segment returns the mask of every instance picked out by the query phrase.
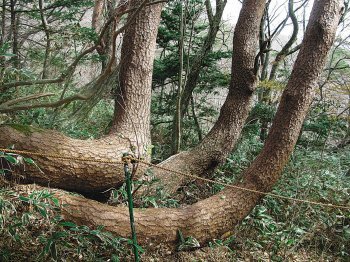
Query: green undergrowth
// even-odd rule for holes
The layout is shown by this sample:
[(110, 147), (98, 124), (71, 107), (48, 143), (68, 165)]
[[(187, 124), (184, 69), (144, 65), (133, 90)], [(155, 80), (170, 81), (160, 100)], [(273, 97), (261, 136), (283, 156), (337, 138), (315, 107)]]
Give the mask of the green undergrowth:
[[(350, 254), (350, 211), (337, 208), (324, 207), (311, 204), (289, 201), (270, 196), (266, 196), (243, 221), (222, 238), (211, 240), (207, 248), (214, 251), (224, 249), (234, 260), (250, 258), (259, 261), (293, 261), (298, 259), (293, 256), (302, 251), (309, 257), (316, 257), (315, 261), (326, 259), (333, 261), (349, 261)], [(116, 261), (131, 257), (129, 240), (113, 236), (101, 228), (92, 228), (85, 226), (79, 226), (71, 222), (62, 220), (59, 204), (51, 193), (44, 191), (37, 191), (30, 194), (3, 187), (0, 191), (0, 261), (42, 261), (46, 260), (69, 261)], [(328, 132), (322, 137), (311, 137), (309, 133), (305, 133), (297, 145), (284, 172), (272, 192), (283, 196), (337, 205), (350, 205), (350, 147), (334, 147), (334, 141), (326, 143), (331, 139)], [(227, 157), (227, 161), (216, 172), (211, 178), (224, 183), (233, 183), (241, 180), (242, 171), (247, 168), (262, 149), (263, 143), (257, 134), (259, 127), (253, 124), (245, 132), (233, 153)], [(155, 192), (137, 200), (136, 205), (141, 208), (152, 207), (177, 207), (193, 203), (221, 191), (224, 187), (220, 185), (191, 183), (186, 185), (174, 196), (169, 196), (160, 187)], [(183, 235), (183, 241), (178, 242), (178, 250), (195, 254), (200, 248), (193, 236)], [(124, 187), (111, 191), (110, 205), (126, 204), (126, 193)], [(149, 170), (147, 182), (134, 181), (134, 188), (141, 186), (142, 190), (156, 182)], [(8, 154), (5, 159), (13, 164), (21, 164), (20, 158), (13, 154)], [(29, 159), (22, 159), (26, 164), (33, 164)]]
[[(270, 196), (266, 196), (240, 224), (233, 228), (231, 233), (220, 239), (213, 239), (208, 245), (212, 249), (225, 247), (233, 257), (243, 259), (253, 254), (251, 259), (277, 261), (294, 261), (301, 251), (304, 258), (311, 257), (317, 260), (328, 259), (347, 262), (350, 255), (350, 210), (327, 207), (306, 203), (294, 202)], [(350, 206), (350, 177), (348, 173), (350, 165), (350, 147), (335, 149), (331, 146), (324, 146), (320, 147), (315, 145), (306, 147), (302, 144), (297, 145), (293, 154), (278, 183), (274, 186), (272, 193), (282, 196), (336, 205)], [(241, 180), (242, 171), (248, 167), (261, 150), (263, 145), (258, 136), (248, 135), (240, 141), (234, 153), (229, 156), (225, 164), (218, 169), (212, 179), (226, 183), (233, 183)], [(176, 207), (186, 204), (190, 204), (223, 190), (225, 186), (214, 184), (199, 184), (193, 183), (183, 187), (180, 197), (169, 196), (163, 193), (161, 188), (151, 195), (144, 198), (137, 204), (141, 207)], [(112, 193), (111, 202), (115, 201), (119, 204), (126, 200), (125, 191), (121, 188)], [(185, 242), (178, 245), (185, 246), (190, 250), (196, 250), (198, 246), (193, 246)], [(190, 235), (185, 237), (192, 239)]]
[(52, 192), (45, 190), (38, 190), (23, 186), (17, 186), (4, 181), (4, 176), (11, 170), (4, 166), (5, 162), (10, 163), (15, 166), (22, 165), (36, 165), (32, 159), (23, 157), (19, 155), (0, 152), (0, 183), (0, 203), (0, 261), (104, 261), (120, 261), (121, 256), (123, 258), (130, 256), (130, 248), (131, 240), (115, 236), (101, 227), (93, 228), (83, 225), (78, 225), (72, 222), (63, 220), (61, 213), (62, 206)]
[[(331, 256), (334, 260), (349, 261), (350, 253), (350, 210), (320, 206), (311, 204), (290, 201), (270, 196), (266, 196), (253, 210), (234, 230), (227, 245), (234, 252), (268, 254), (267, 259), (274, 261), (285, 261), (292, 258), (295, 253), (302, 249), (321, 258)], [(336, 205), (350, 206), (350, 178), (349, 174), (350, 162), (350, 148), (335, 149), (327, 146), (319, 147), (315, 146), (307, 147), (297, 145), (293, 154), (279, 181), (274, 187), (272, 193), (288, 197)], [(242, 140), (233, 154), (229, 156), (226, 163), (215, 175), (216, 180), (227, 183), (232, 183), (241, 179), (241, 171), (250, 164), (263, 145), (258, 138), (252, 138)], [(215, 185), (211, 186), (212, 194), (222, 190), (224, 186)]]
[[(245, 258), (249, 255), (258, 260), (285, 261), (293, 261), (294, 256), (301, 250), (310, 256), (348, 262), (350, 246), (350, 211), (294, 202), (266, 196), (240, 224), (233, 228), (231, 233), (220, 239), (214, 239), (208, 244), (212, 251), (225, 247), (225, 252), (236, 259)], [(126, 257), (131, 258), (130, 240), (116, 237), (101, 228), (92, 228), (85, 226), (79, 226), (71, 222), (63, 220), (60, 214), (60, 206), (53, 194), (46, 191), (35, 191), (29, 193), (8, 188), (1, 188), (0, 196), (0, 261), (38, 261), (51, 260), (56, 261), (117, 261)], [(334, 151), (329, 148), (306, 148), (298, 145), (280, 179), (273, 189), (273, 193), (289, 197), (339, 205), (349, 205), (350, 179), (348, 172), (350, 157), (349, 147)], [(232, 183), (241, 179), (240, 173), (255, 158), (262, 146), (260, 139), (251, 138), (242, 140), (234, 153), (230, 155), (225, 165), (220, 168), (213, 178), (226, 183)], [(179, 207), (182, 203), (177, 199), (171, 198), (159, 190), (154, 195), (140, 200), (139, 207)], [(178, 244), (184, 252), (194, 252), (199, 248), (197, 243), (191, 236), (184, 236), (185, 241)], [(126, 199), (123, 187), (112, 193), (110, 202), (120, 204)], [(212, 195), (224, 188), (218, 185), (206, 185)], [(196, 186), (187, 187), (188, 195), (195, 194)], [(13, 162), (13, 155), (6, 160)], [(187, 239), (193, 240), (190, 244)]]
[(32, 191), (31, 193), (22, 192), (10, 189), (2, 188), (0, 192), (0, 261), (47, 261), (48, 259), (52, 261), (120, 261), (120, 257), (126, 257), (129, 253), (128, 244), (131, 242), (127, 239), (115, 237), (101, 227), (93, 228), (86, 226), (79, 226), (72, 222), (64, 221), (60, 213), (60, 205), (58, 199), (51, 193), (45, 190)]

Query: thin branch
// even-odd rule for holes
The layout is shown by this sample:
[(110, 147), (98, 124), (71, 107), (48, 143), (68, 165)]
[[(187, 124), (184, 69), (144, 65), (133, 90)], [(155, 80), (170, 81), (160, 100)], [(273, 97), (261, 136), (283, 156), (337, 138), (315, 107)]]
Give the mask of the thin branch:
[(275, 79), (277, 70), (280, 63), (287, 55), (289, 53), (290, 49), (293, 44), (297, 39), (298, 32), (299, 28), (297, 17), (296, 17), (294, 8), (293, 7), (293, 0), (289, 0), (288, 7), (289, 17), (291, 18), (293, 26), (293, 30), (292, 35), (285, 45), (283, 47), (279, 53), (277, 54), (275, 59), (271, 70), (269, 79), (271, 80)]
[(49, 108), (53, 108), (58, 107), (62, 105), (70, 103), (76, 100), (85, 100), (89, 99), (90, 95), (86, 96), (85, 96), (81, 94), (77, 94), (60, 100), (53, 102), (43, 103), (33, 104), (21, 105), (9, 107), (5, 107), (1, 108), (0, 106), (0, 112), (3, 113), (7, 113), (16, 111), (32, 109), (37, 108), (44, 108), (42, 107)]
[(288, 56), (296, 52), (300, 49), (301, 45), (302, 44), (300, 44), (296, 46), (289, 51), (289, 52), (285, 55)]
[(209, 24), (212, 24), (213, 22), (213, 12), (212, 7), (210, 1), (211, 0), (206, 0), (205, 3), (207, 14), (209, 22)]
[[(59, 2), (61, 1), (57, 1), (57, 2), (42, 9), (43, 12), (44, 11), (46, 11), (60, 7), (65, 7), (67, 6), (63, 3), (65, 2), (61, 3)], [(19, 9), (14, 12), (19, 13), (23, 13), (40, 12), (41, 10), (39, 9), (33, 9), (29, 10)], [(69, 3), (73, 4), (78, 2), (82, 2), (84, 1), (75, 0), (71, 0), (71, 2)]]
[(5, 107), (12, 106), (12, 105), (27, 101), (28, 101), (41, 98), (55, 95), (55, 93), (42, 93), (38, 94), (30, 95), (28, 96), (19, 98), (11, 100), (8, 101), (0, 105), (0, 111), (3, 106), (3, 108)]
[[(115, 16), (122, 16), (124, 14), (135, 11), (132, 15), (132, 18), (128, 20), (126, 24), (114, 32), (113, 39), (116, 39), (118, 35), (124, 31), (134, 19), (141, 9), (141, 8), (145, 6), (148, 0), (144, 0), (139, 7), (129, 9), (115, 14), (116, 15), (107, 21), (102, 30), (98, 39), (97, 43), (84, 51), (79, 55), (75, 59), (71, 65), (57, 78), (53, 79), (31, 80), (22, 81), (14, 82), (7, 83), (0, 85), (0, 91), (4, 91), (10, 88), (21, 86), (26, 86), (37, 85), (48, 84), (59, 83), (65, 80), (69, 76), (74, 73), (75, 69), (77, 65), (84, 56), (94, 51), (100, 44), (104, 34), (107, 30), (108, 26), (115, 20)], [(155, 1), (147, 4), (146, 6), (161, 3), (168, 1)]]

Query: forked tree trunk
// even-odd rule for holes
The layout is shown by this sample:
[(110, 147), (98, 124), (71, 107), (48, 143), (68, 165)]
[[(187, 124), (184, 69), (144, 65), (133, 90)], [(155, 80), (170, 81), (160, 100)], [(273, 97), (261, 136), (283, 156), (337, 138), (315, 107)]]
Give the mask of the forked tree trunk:
[[(13, 144), (19, 149), (24, 149), (75, 156), (84, 156), (102, 158), (120, 158), (121, 151), (128, 150), (136, 145), (142, 154), (147, 146), (149, 130), (144, 130), (149, 121), (149, 114), (143, 117), (139, 114), (149, 113), (149, 104), (144, 108), (136, 102), (141, 98), (149, 101), (147, 86), (142, 90), (134, 90), (130, 86), (143, 87), (143, 83), (148, 84), (151, 76), (149, 71), (153, 57), (152, 49), (141, 45), (141, 41), (155, 40), (156, 30), (150, 30), (158, 25), (156, 19), (160, 12), (161, 6), (153, 5), (140, 14), (130, 29), (129, 37), (124, 46), (131, 42), (132, 37), (135, 37), (134, 42), (124, 54), (126, 60), (124, 70), (120, 78), (126, 85), (119, 90), (120, 107), (116, 109), (116, 120), (113, 128), (115, 132), (106, 138), (96, 141), (84, 141), (71, 139), (52, 131), (28, 132), (18, 132), (14, 129), (5, 126), (1, 128), (0, 145), (5, 146)], [(250, 103), (255, 84), (255, 80), (252, 70), (251, 57), (255, 55), (255, 51), (258, 26), (264, 6), (264, 1), (250, 1), (244, 2), (235, 33), (232, 79), (229, 94), (223, 107), (218, 121), (205, 139), (193, 150), (175, 155), (160, 165), (199, 175), (209, 171), (218, 165), (232, 149), (237, 139), (249, 110)], [(26, 175), (29, 179), (46, 184), (49, 177), (51, 186), (82, 192), (94, 192), (103, 190), (114, 186), (123, 180), (121, 167), (117, 168), (109, 165), (79, 163), (68, 161), (60, 161), (49, 159), (35, 158), (44, 173), (40, 173), (36, 170), (27, 170)], [(307, 39), (314, 37), (303, 45), (310, 49), (304, 48), (303, 52), (308, 54), (303, 56), (301, 51), (299, 57), (303, 57), (304, 61), (300, 58), (297, 63), (306, 63), (299, 74), (293, 73), (289, 86), (295, 83), (300, 76), (302, 81), (301, 86), (307, 86), (306, 92), (312, 90), (315, 83), (306, 83), (307, 78), (301, 77), (308, 72), (319, 71), (326, 56), (317, 49), (317, 40), (328, 49), (328, 39), (330, 32), (328, 27), (319, 23), (314, 18), (314, 23), (308, 32)], [(181, 177), (156, 172), (157, 176), (161, 178), (164, 186), (170, 191), (175, 189), (185, 180)], [(144, 52), (140, 57), (145, 61), (145, 69), (142, 62), (138, 64), (136, 54), (138, 48)], [(322, 1), (317, 3), (329, 8), (335, 5), (335, 1)], [(137, 120), (130, 118), (128, 112), (138, 113)], [(279, 161), (275, 155), (277, 151), (272, 149), (271, 154)], [(312, 73), (313, 81), (317, 80), (317, 75)], [(284, 130), (286, 135), (293, 130)], [(290, 115), (292, 111), (287, 111), (285, 116)], [(327, 15), (333, 18), (334, 12)], [(137, 33), (145, 29), (143, 34)], [(136, 133), (139, 138), (131, 135)], [(313, 58), (314, 64), (309, 63)], [(275, 143), (283, 143), (283, 140)]]
[[(315, 2), (301, 48), (289, 81), (283, 95), (269, 135), (261, 152), (248, 169), (244, 173), (244, 182), (239, 184), (239, 186), (266, 192), (270, 190), (279, 177), (293, 150), (304, 119), (311, 103), (317, 84), (317, 80), (325, 63), (328, 52), (333, 42), (340, 14), (339, 0), (320, 0)], [(226, 232), (232, 230), (233, 226), (244, 218), (263, 196), (257, 194), (235, 189), (228, 188), (216, 195), (192, 205), (178, 209), (135, 209), (136, 226), (141, 243), (149, 240), (156, 242), (176, 242), (177, 230), (181, 230), (185, 236), (192, 236), (201, 242), (205, 242)], [(130, 236), (127, 208), (119, 207), (112, 207), (90, 200), (65, 195), (61, 197), (64, 203), (69, 204), (69, 208), (65, 210), (65, 216), (80, 223), (98, 225), (105, 225), (107, 229), (120, 235)]]
[[(161, 8), (161, 5), (153, 5), (143, 10), (133, 24), (128, 28), (123, 41), (121, 65), (119, 81), (120, 89), (117, 90), (115, 116), (111, 134), (102, 140), (94, 141), (87, 141), (73, 140), (57, 133), (57, 139), (51, 144), (53, 133), (41, 131), (39, 135), (34, 132), (25, 136), (7, 127), (0, 128), (5, 135), (0, 139), (0, 145), (7, 145), (15, 144), (16, 148), (46, 152), (61, 153), (65, 155), (88, 156), (117, 159), (121, 157), (121, 152), (125, 150), (133, 150), (137, 156), (144, 156), (150, 143), (149, 122), (151, 91), (151, 76), (155, 41)], [(174, 155), (159, 165), (197, 175), (203, 175), (214, 170), (232, 150), (238, 138), (248, 114), (256, 81), (253, 71), (260, 20), (262, 15), (265, 4), (264, 0), (255, 1), (249, 0), (244, 3), (237, 24), (234, 36), (234, 54), (232, 64), (232, 77), (228, 96), (222, 108), (217, 122), (204, 140), (192, 150)], [(44, 174), (38, 172), (34, 169), (28, 169), (25, 175), (31, 180), (45, 185), (50, 177), (51, 186), (82, 192), (99, 192), (119, 184), (124, 179), (121, 167), (96, 164), (76, 163), (63, 161), (35, 158)], [(163, 186), (165, 191), (173, 192), (187, 180), (179, 176), (170, 176), (165, 172), (154, 170), (155, 176), (161, 180), (155, 187)], [(124, 143), (120, 144), (120, 139), (125, 139)], [(64, 182), (60, 184), (60, 176)], [(102, 168), (101, 172), (97, 171)]]
[[(322, 70), (329, 50), (333, 42), (340, 14), (339, 0), (317, 0), (314, 4), (309, 22), (300, 51), (287, 86), (283, 93), (281, 101), (269, 135), (261, 152), (249, 168), (244, 171), (243, 177), (244, 181), (238, 185), (246, 188), (268, 192), (278, 179), (292, 152), (298, 137), (302, 124), (312, 100), (317, 84), (317, 80)], [(193, 236), (202, 243), (218, 237), (227, 232), (232, 230), (234, 225), (243, 219), (261, 199), (262, 195), (236, 189), (228, 188), (218, 194), (189, 206), (176, 209), (134, 209), (137, 233), (141, 243), (149, 241), (156, 243), (174, 243), (177, 238), (177, 231), (181, 230), (185, 236)], [(104, 225), (106, 229), (125, 237), (130, 236), (128, 210), (124, 207), (113, 207), (80, 197), (63, 194), (59, 194), (59, 198), (68, 206), (64, 207), (64, 216), (77, 222), (90, 225)]]

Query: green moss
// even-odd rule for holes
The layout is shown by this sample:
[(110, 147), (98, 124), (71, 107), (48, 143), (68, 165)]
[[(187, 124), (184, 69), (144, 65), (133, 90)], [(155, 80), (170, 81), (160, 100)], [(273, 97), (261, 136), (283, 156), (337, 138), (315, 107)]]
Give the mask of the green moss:
[(7, 124), (7, 125), (16, 130), (26, 135), (26, 136), (30, 136), (31, 134), (35, 132), (39, 132), (42, 131), (41, 129), (27, 125), (17, 124)]

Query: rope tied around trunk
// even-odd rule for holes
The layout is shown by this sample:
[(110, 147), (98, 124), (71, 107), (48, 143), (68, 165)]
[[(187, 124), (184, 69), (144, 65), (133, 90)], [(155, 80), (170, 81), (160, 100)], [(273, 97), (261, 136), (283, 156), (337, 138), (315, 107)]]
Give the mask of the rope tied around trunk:
[(261, 191), (230, 184), (225, 183), (201, 177), (187, 173), (179, 171), (156, 165), (147, 161), (135, 157), (129, 154), (127, 155), (123, 155), (121, 161), (116, 160), (102, 159), (97, 159), (81, 157), (76, 157), (64, 156), (57, 154), (47, 154), (35, 152), (20, 150), (6, 149), (0, 148), (0, 152), (28, 155), (29, 156), (37, 156), (49, 158), (54, 158), (59, 159), (80, 161), (87, 162), (92, 162), (112, 164), (119, 165), (125, 165), (125, 163), (130, 163), (134, 164), (136, 163), (143, 164), (150, 167), (169, 172), (173, 174), (184, 176), (196, 180), (200, 180), (208, 183), (221, 185), (226, 187), (240, 190), (272, 197), (300, 203), (306, 203), (312, 205), (316, 205), (324, 207), (333, 208), (337, 208), (341, 209), (350, 210), (350, 206), (338, 205), (329, 203), (325, 203), (303, 199), (289, 197), (273, 193)]

